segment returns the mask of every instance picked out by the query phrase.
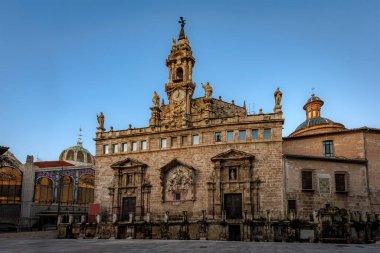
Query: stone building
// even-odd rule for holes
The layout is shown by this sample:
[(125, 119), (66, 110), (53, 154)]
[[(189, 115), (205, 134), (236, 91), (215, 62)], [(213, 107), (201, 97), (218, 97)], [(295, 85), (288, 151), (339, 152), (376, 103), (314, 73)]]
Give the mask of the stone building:
[(321, 108), (324, 103), (321, 99), (313, 94), (304, 107), (306, 114), (306, 120), (297, 127), (295, 131), (285, 138), (283, 143), (286, 203), (288, 211), (294, 211), (301, 217), (308, 217), (313, 211), (318, 210), (326, 205), (334, 206), (352, 211), (380, 212), (380, 129), (364, 127), (353, 129), (346, 129), (342, 124), (334, 122), (321, 116)]
[(184, 20), (181, 20), (181, 28), (178, 40), (173, 39), (169, 56), (166, 60), (168, 75), (167, 83), (162, 86), (166, 93), (168, 104), (161, 102), (158, 94), (154, 91), (148, 127), (105, 131), (103, 113), (98, 116), (99, 127), (96, 135), (95, 202), (100, 203), (102, 211), (115, 214), (120, 221), (127, 221), (131, 213), (136, 221), (144, 219), (148, 212), (153, 220), (163, 220), (165, 212), (169, 212), (169, 219), (179, 219), (185, 210), (190, 220), (199, 219), (204, 209), (209, 220), (220, 220), (224, 209), (230, 225), (239, 224), (245, 210), (249, 217), (258, 217), (269, 211), (275, 217), (282, 217), (284, 213), (283, 174), (282, 161), (282, 129), (284, 121), (281, 108), (281, 91), (277, 90), (274, 94), (274, 110), (270, 113), (249, 114), (245, 107), (213, 97), (211, 83), (202, 84), (205, 96), (197, 98), (192, 97), (197, 84), (191, 79), (195, 61), (189, 41), (184, 32)]

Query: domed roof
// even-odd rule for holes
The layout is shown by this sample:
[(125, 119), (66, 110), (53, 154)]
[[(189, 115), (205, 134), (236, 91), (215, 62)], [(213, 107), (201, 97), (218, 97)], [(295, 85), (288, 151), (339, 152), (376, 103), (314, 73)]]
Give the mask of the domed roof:
[(311, 102), (318, 101), (322, 101), (322, 102), (324, 101), (317, 96), (314, 95), (316, 94), (312, 94), (310, 98), (307, 100), (306, 104)]
[(306, 120), (303, 122), (289, 135), (290, 137), (302, 135), (307, 135), (317, 133), (336, 131), (341, 131), (339, 130), (345, 129), (344, 125), (335, 122), (327, 118), (321, 117), (321, 108), (324, 104), (323, 100), (318, 97), (313, 93), (309, 99), (308, 99), (303, 108), (306, 112)]
[(322, 124), (329, 123), (336, 123), (331, 120), (326, 118), (321, 117), (317, 117), (317, 118), (308, 119), (306, 120), (298, 126), (295, 130), (296, 131), (306, 127), (308, 127)]
[(62, 151), (59, 160), (64, 161), (65, 161), (77, 164), (89, 164), (93, 165), (94, 163), (94, 158), (90, 152), (86, 149), (82, 147), (81, 143), (77, 143), (80, 145), (73, 146), (66, 149)]
[(72, 146), (62, 151), (60, 155), (59, 160), (68, 162), (79, 165), (94, 165), (94, 158), (93, 156), (87, 149), (83, 148), (82, 143), (82, 135), (81, 133), (82, 129), (79, 129), (80, 132), (78, 136), (77, 144), (76, 146)]

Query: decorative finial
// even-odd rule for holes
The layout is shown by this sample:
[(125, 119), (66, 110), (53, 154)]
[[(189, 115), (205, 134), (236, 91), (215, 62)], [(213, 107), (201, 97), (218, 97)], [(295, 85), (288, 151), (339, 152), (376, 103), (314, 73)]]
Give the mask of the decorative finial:
[(243, 107), (246, 111), (246, 101), (244, 99)]
[(161, 103), (161, 107), (165, 105), (164, 97), (163, 99), (162, 97)]
[(77, 141), (77, 145), (82, 147), (83, 142), (82, 141), (82, 130), (83, 129), (79, 128), (79, 132)]
[(186, 37), (184, 31), (184, 27), (186, 23), (186, 20), (182, 17), (179, 18), (181, 19), (177, 22), (181, 24), (181, 28), (179, 36), (179, 40), (187, 38)]
[(207, 99), (211, 99), (212, 97), (212, 91), (213, 91), (212, 87), (208, 81), (206, 84), (207, 85), (203, 85), (202, 83), (202, 88), (204, 89), (205, 93), (205, 98)]
[(152, 100), (154, 107), (159, 107), (159, 99), (160, 99), (156, 91), (155, 90), (153, 96)]

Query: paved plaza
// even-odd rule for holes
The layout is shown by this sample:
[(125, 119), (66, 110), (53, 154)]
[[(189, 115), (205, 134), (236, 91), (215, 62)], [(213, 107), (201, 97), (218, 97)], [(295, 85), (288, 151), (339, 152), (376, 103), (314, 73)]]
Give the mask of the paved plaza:
[(272, 253), (279, 252), (284, 253), (289, 252), (306, 253), (329, 253), (342, 252), (363, 253), (380, 252), (380, 244), (323, 244), (301, 243), (274, 243), (242, 242), (220, 241), (189, 241), (167, 240), (109, 240), (89, 239), (85, 240), (45, 239), (0, 238), (0, 253), (11, 252), (36, 252), (40, 253), (45, 252), (89, 252), (93, 253), (122, 252), (152, 253), (156, 252), (175, 253), (204, 253), (208, 252), (212, 253), (237, 252), (247, 253), (252, 252), (268, 252)]

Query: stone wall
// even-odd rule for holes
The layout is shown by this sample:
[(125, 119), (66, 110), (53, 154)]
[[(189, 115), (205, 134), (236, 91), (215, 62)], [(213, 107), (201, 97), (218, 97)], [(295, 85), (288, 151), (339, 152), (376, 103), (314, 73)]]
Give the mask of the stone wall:
[[(189, 212), (189, 217), (200, 217), (202, 210), (210, 210), (209, 206), (211, 202), (209, 197), (207, 184), (211, 179), (215, 164), (211, 160), (211, 158), (232, 149), (245, 152), (254, 155), (252, 178), (241, 178), (241, 183), (235, 192), (242, 193), (242, 187), (250, 187), (247, 181), (254, 181), (257, 177), (262, 181), (259, 194), (260, 211), (272, 210), (275, 215), (283, 215), (283, 187), (282, 154), (282, 120), (273, 122), (226, 125), (195, 129), (160, 132), (148, 135), (144, 134), (127, 136), (115, 138), (96, 138), (96, 188), (95, 192), (96, 202), (101, 204), (103, 210), (111, 211), (113, 197), (109, 194), (115, 180), (114, 170), (109, 166), (127, 158), (131, 158), (147, 165), (146, 172), (146, 178), (152, 186), (150, 197), (150, 211), (155, 219), (162, 219), (163, 214), (167, 211), (172, 215), (180, 214), (185, 210)], [(191, 201), (163, 201), (162, 194), (161, 168), (175, 159), (195, 169), (195, 199)], [(110, 147), (116, 143), (120, 144), (127, 142), (129, 146), (132, 141), (140, 141), (148, 140), (148, 149), (144, 151), (140, 150), (136, 152), (121, 153), (121, 149), (115, 154), (103, 155), (103, 145), (108, 143)], [(239, 142), (238, 135), (239, 128), (247, 130), (246, 140)], [(263, 140), (263, 128), (271, 128), (271, 140)], [(251, 140), (250, 129), (259, 129), (259, 140)], [(234, 130), (234, 139), (231, 143), (226, 141), (226, 130)], [(200, 136), (198, 145), (191, 145), (191, 137), (194, 133)], [(161, 149), (159, 143), (163, 137), (168, 138), (168, 148)], [(214, 132), (222, 132), (222, 142), (215, 142)], [(170, 148), (170, 137), (177, 137), (177, 146)], [(188, 136), (188, 141), (186, 145), (179, 144), (181, 136)]]
[(375, 133), (369, 132), (365, 133), (366, 137), (367, 155), (368, 165), (368, 177), (370, 192), (371, 199), (372, 211), (376, 212), (380, 212), (380, 133)]
[[(286, 179), (286, 195), (288, 200), (296, 200), (297, 216), (305, 218), (312, 214), (312, 211), (322, 208), (327, 204), (341, 208), (354, 211), (370, 211), (366, 181), (366, 164), (359, 164), (328, 161), (314, 161), (312, 160), (285, 158), (284, 163)], [(301, 173), (303, 169), (313, 170), (313, 191), (303, 191), (302, 186)], [(346, 172), (348, 177), (347, 184), (347, 192), (336, 192), (335, 183), (335, 172)], [(318, 183), (319, 177), (329, 178), (330, 186), (330, 192), (326, 193), (321, 193)]]
[(340, 132), (326, 133), (322, 134), (303, 137), (299, 137), (287, 138), (284, 139), (283, 150), (284, 154), (293, 154), (315, 156), (323, 156), (322, 142), (329, 140), (334, 140), (334, 156), (355, 159), (365, 159), (364, 145), (364, 141), (362, 132), (358, 131), (346, 131), (344, 132)]

